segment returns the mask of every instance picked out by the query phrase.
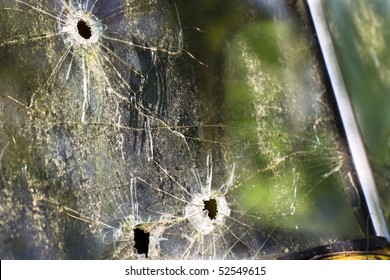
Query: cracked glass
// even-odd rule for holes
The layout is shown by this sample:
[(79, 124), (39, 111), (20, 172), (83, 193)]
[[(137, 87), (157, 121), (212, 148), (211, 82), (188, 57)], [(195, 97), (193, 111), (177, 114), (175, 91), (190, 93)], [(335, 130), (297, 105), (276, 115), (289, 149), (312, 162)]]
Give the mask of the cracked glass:
[(303, 1), (259, 0), (236, 1), (92, 0), (0, 0), (0, 257), (6, 259), (273, 259), (309, 248), (338, 241), (364, 237), (365, 230), (358, 215), (362, 213), (356, 181), (343, 135), (309, 24), (308, 13)]

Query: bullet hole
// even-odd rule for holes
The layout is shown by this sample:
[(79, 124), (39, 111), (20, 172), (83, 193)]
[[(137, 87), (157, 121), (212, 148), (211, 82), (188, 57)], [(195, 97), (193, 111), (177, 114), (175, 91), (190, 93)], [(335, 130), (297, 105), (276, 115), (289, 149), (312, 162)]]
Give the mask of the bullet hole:
[(92, 30), (88, 23), (83, 20), (79, 20), (77, 24), (78, 31), (79, 35), (85, 39), (90, 39), (92, 36)]
[(217, 203), (215, 199), (205, 200), (204, 202), (204, 209), (202, 210), (206, 210), (208, 211), (208, 215), (211, 220), (215, 219), (217, 214)]
[(137, 251), (138, 254), (145, 254), (146, 259), (148, 255), (149, 240), (150, 234), (150, 233), (138, 228), (135, 228), (134, 231), (134, 239), (135, 243), (134, 247)]

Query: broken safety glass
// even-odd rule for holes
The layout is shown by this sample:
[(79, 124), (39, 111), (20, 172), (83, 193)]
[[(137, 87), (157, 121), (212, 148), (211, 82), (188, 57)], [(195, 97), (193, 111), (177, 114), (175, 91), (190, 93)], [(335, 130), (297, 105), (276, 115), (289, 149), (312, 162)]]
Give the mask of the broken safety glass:
[(0, 258), (8, 259), (274, 259), (326, 244), (363, 238), (372, 233), (371, 224), (367, 220), (367, 209), (348, 143), (315, 35), (306, 1), (264, 0), (229, 1), (101, 0), (0, 0)]

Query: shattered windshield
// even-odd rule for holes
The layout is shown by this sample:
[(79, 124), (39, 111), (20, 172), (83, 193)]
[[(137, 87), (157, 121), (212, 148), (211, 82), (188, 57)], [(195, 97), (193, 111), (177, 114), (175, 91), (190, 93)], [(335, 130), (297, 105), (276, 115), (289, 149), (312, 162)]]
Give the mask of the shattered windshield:
[(291, 253), (337, 241), (364, 237), (365, 231), (360, 225), (361, 204), (346, 144), (310, 27), (307, 11), (303, 1), (261, 0), (234, 1), (94, 0), (0, 0), (0, 224), (0, 258), (51, 259), (55, 258), (86, 259), (273, 259)]

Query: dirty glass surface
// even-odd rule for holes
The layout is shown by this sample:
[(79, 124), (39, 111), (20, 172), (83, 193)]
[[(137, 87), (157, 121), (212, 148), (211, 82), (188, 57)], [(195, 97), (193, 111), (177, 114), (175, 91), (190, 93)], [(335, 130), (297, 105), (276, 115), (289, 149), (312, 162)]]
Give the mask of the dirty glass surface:
[(0, 0), (0, 257), (4, 259), (101, 259), (245, 259), (276, 258), (291, 253), (336, 241), (364, 237), (356, 215), (359, 211), (355, 181), (343, 137), (338, 127), (307, 21), (307, 12), (302, 2), (261, 0), (236, 1), (90, 0), (50, 0), (30, 1)]
[(388, 47), (390, 43), (390, 34), (388, 30), (390, 25), (390, 1), (377, 0), (371, 1), (362, 0), (354, 1), (342, 1), (328, 0), (323, 3), (338, 57), (343, 76), (354, 107), (362, 135), (368, 152), (371, 165), (374, 174), (388, 226), (390, 225), (390, 148), (389, 144), (390, 130), (390, 115), (389, 111), (390, 99), (389, 92), (390, 87), (389, 70), (390, 53)]

